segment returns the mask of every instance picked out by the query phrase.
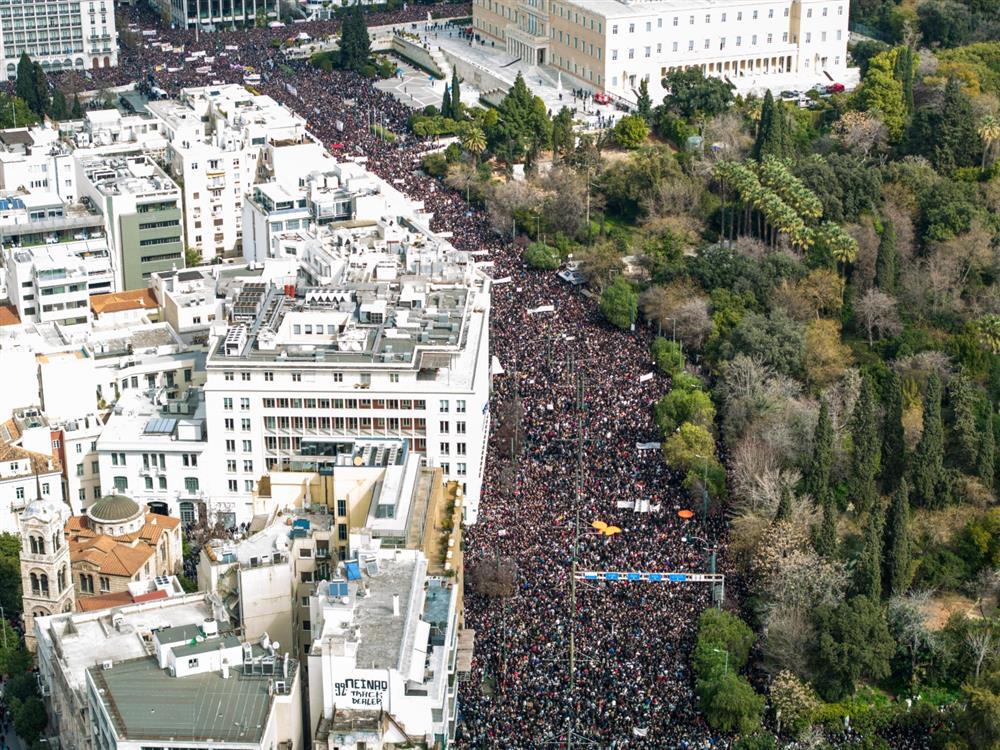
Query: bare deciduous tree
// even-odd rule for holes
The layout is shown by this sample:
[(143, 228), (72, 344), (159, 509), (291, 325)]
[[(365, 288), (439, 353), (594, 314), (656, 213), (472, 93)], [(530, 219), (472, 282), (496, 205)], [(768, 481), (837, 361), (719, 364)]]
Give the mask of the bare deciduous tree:
[(897, 311), (897, 305), (895, 299), (876, 288), (871, 288), (855, 303), (855, 310), (866, 329), (869, 346), (873, 346), (875, 338), (880, 338), (886, 335), (892, 335), (899, 332), (902, 328)]

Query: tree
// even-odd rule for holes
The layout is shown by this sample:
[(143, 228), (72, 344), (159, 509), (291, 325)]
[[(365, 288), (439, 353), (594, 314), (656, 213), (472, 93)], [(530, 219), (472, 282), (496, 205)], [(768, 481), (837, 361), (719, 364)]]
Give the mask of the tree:
[(71, 115), (73, 119), (81, 119), (83, 116), (83, 110), (79, 98), (78, 94), (74, 94), (73, 104), (71, 110)]
[(700, 617), (696, 644), (692, 659), (693, 668), (699, 679), (710, 679), (720, 676), (727, 670), (737, 672), (746, 664), (755, 639), (753, 632), (743, 620), (733, 614), (717, 609), (710, 608), (703, 611)]
[(623, 149), (634, 149), (643, 144), (648, 136), (648, 128), (643, 118), (638, 115), (626, 115), (617, 122), (612, 132), (616, 143)]
[(981, 117), (977, 128), (977, 132), (982, 142), (983, 146), (981, 165), (981, 169), (985, 171), (988, 165), (992, 165), (998, 144), (1000, 144), (1000, 121), (992, 113)]
[(913, 458), (912, 473), (913, 495), (915, 504), (925, 507), (936, 508), (946, 504), (948, 497), (948, 491), (943, 463), (944, 447), (944, 432), (941, 413), (941, 381), (936, 373), (930, 376), (924, 400), (923, 419), (923, 431)]
[(880, 499), (876, 496), (874, 503), (864, 528), (863, 547), (855, 568), (855, 592), (878, 602), (882, 595), (882, 558), (884, 523), (885, 518)]
[(994, 750), (1000, 745), (1000, 670), (989, 670), (977, 682), (963, 685), (962, 691), (966, 704), (966, 709), (959, 717), (959, 725), (970, 743), (970, 747)]
[(51, 102), (46, 74), (40, 63), (36, 61), (33, 64), (33, 80), (35, 88), (34, 105), (35, 103), (34, 112), (41, 118), (48, 114), (51, 107)]
[(461, 139), (462, 146), (468, 153), (472, 154), (476, 163), (485, 150), (487, 145), (485, 135), (482, 129), (476, 126), (469, 126), (463, 133)]
[(909, 145), (912, 152), (925, 156), (938, 171), (948, 174), (957, 168), (973, 166), (978, 163), (980, 137), (977, 132), (976, 119), (970, 98), (962, 89), (961, 83), (954, 77), (947, 82), (940, 104), (932, 102), (919, 108), (914, 116), (909, 135)]
[(883, 571), (884, 590), (891, 595), (903, 594), (909, 586), (911, 575), (911, 566), (910, 543), (908, 527), (909, 523), (909, 489), (905, 479), (902, 479), (891, 500), (888, 519), (885, 528)]
[(453, 119), (459, 119), (461, 116), (461, 104), (460, 81), (457, 70), (457, 68), (453, 68), (450, 91), (451, 92), (450, 115)]
[(533, 268), (544, 270), (554, 270), (558, 268), (560, 264), (560, 259), (558, 253), (552, 248), (540, 242), (532, 242), (524, 251), (522, 256), (525, 262)]
[(901, 380), (895, 371), (891, 370), (886, 383), (884, 399), (885, 409), (883, 420), (883, 439), (881, 455), (882, 461), (882, 483), (885, 490), (891, 492), (899, 486), (906, 469), (907, 449), (903, 425), (904, 406)]
[(574, 146), (573, 118), (570, 109), (564, 105), (552, 120), (552, 145), (554, 158), (568, 155), (572, 150)]
[(452, 110), (452, 97), (448, 85), (445, 85), (442, 96), (442, 102), (440, 108), (440, 114), (442, 118), (450, 119), (453, 117)]
[(850, 351), (841, 341), (839, 322), (831, 320), (821, 319), (814, 321), (807, 327), (803, 341), (802, 363), (806, 379), (813, 387), (822, 388), (838, 380), (850, 358)]
[(531, 94), (521, 74), (519, 72), (513, 85), (497, 109), (497, 123), (487, 131), (487, 136), (492, 149), (499, 159), (508, 164), (513, 164), (524, 158), (531, 165), (539, 152), (551, 143), (552, 131), (552, 124), (543, 101), (538, 97)]
[(770, 686), (771, 703), (780, 714), (781, 725), (794, 737), (798, 736), (810, 725), (813, 713), (819, 706), (819, 702), (813, 690), (787, 669), (776, 675)]
[(968, 5), (952, 0), (931, 0), (920, 4), (917, 8), (920, 34), (924, 42), (929, 45), (939, 45), (943, 47), (956, 47), (967, 43), (972, 35), (973, 25), (972, 17)]
[(674, 388), (656, 403), (654, 409), (654, 418), (664, 436), (671, 436), (685, 421), (700, 426), (711, 430), (715, 415), (715, 408), (709, 395), (698, 389), (690, 389)]
[(354, 5), (346, 9), (343, 15), (340, 40), (340, 66), (347, 70), (360, 71), (368, 62), (371, 52), (370, 39), (360, 4)]
[(700, 700), (700, 707), (709, 725), (718, 730), (728, 732), (751, 733), (760, 726), (765, 702), (765, 697), (757, 693), (746, 679), (732, 672), (728, 672), (717, 680), (697, 682), (697, 690)]
[(895, 295), (898, 283), (900, 270), (900, 263), (895, 230), (891, 220), (885, 218), (883, 222), (883, 227), (876, 258), (875, 279), (875, 286), (887, 295)]
[(69, 112), (66, 98), (63, 92), (57, 86), (53, 94), (50, 115), (54, 120), (59, 121), (66, 119)]
[(816, 425), (813, 435), (813, 445), (811, 458), (805, 469), (803, 487), (818, 505), (822, 498), (823, 491), (828, 487), (833, 456), (833, 442), (834, 436), (828, 401), (824, 397), (820, 403), (820, 407)]
[(599, 309), (603, 317), (614, 326), (627, 330), (633, 325), (636, 319), (638, 300), (638, 296), (630, 282), (622, 276), (617, 276), (603, 291), (600, 298)]
[(761, 110), (761, 115), (753, 151), (754, 158), (761, 159), (765, 156), (773, 156), (782, 157), (788, 154), (789, 146), (787, 131), (787, 122), (783, 102), (775, 99), (769, 89), (765, 95)]
[(665, 107), (690, 121), (710, 118), (726, 110), (733, 100), (733, 85), (718, 77), (705, 77), (700, 67), (693, 66), (687, 69), (670, 71), (662, 80), (662, 86), (669, 92), (664, 99)]
[(36, 123), (38, 118), (21, 98), (7, 94), (0, 93), (0, 128), (26, 127)]
[(966, 473), (975, 475), (981, 439), (979, 419), (979, 396), (968, 377), (961, 373), (951, 379), (948, 389), (951, 415), (949, 448), (954, 461)]
[(652, 102), (648, 92), (648, 81), (644, 78), (640, 81), (637, 100), (637, 113), (648, 125), (652, 117)]
[(869, 347), (874, 346), (874, 340), (888, 334), (898, 333), (902, 327), (897, 312), (896, 300), (877, 288), (870, 288), (855, 304), (855, 312), (865, 328), (868, 340)]
[(663, 337), (657, 337), (654, 341), (651, 347), (652, 358), (655, 365), (663, 372), (670, 375), (673, 375), (682, 370), (685, 364), (685, 359), (682, 351), (676, 342), (670, 341)]
[(38, 740), (45, 728), (48, 720), (44, 704), (38, 696), (31, 696), (25, 701), (12, 704), (13, 722), (17, 734), (28, 743), (31, 744)]
[(894, 51), (886, 51), (875, 56), (871, 61), (861, 85), (855, 94), (855, 106), (859, 109), (879, 117), (885, 125), (891, 142), (897, 142), (902, 136), (906, 128), (907, 112), (903, 85), (894, 75)]
[(663, 441), (662, 448), (664, 456), (668, 465), (680, 471), (700, 471), (709, 467), (714, 468), (718, 465), (715, 458), (715, 442), (713, 437), (707, 429), (701, 426), (688, 423), (683, 423), (678, 430)]
[(37, 92), (34, 75), (34, 67), (29, 57), (26, 52), (22, 52), (18, 63), (16, 76), (15, 91), (17, 97), (24, 101), (32, 111), (37, 111)]
[(820, 527), (817, 534), (815, 548), (818, 554), (828, 559), (836, 558), (838, 544), (837, 535), (837, 522), (834, 498), (832, 490), (828, 486), (821, 489), (819, 499), (822, 509), (822, 518)]
[(835, 606), (823, 605), (816, 608), (814, 619), (817, 635), (815, 652), (813, 656), (817, 690), (827, 700), (834, 701), (853, 694), (857, 680), (862, 676), (876, 681), (889, 675), (889, 662), (895, 647), (878, 604), (865, 596), (856, 596)]

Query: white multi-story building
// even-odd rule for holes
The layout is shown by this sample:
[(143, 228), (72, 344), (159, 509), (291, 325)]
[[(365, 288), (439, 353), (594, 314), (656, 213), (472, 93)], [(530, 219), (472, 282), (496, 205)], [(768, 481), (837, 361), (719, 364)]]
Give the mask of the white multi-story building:
[(473, 27), (487, 41), (529, 64), (551, 66), (571, 86), (603, 92), (634, 102), (640, 82), (645, 79), (654, 102), (667, 95), (660, 82), (670, 70), (698, 67), (708, 76), (724, 77), (738, 86), (748, 81), (764, 87), (770, 77), (789, 73), (805, 83), (832, 82), (843, 76), (847, 68), (849, 0), (561, 0), (549, 3), (536, 0), (473, 0)]
[(100, 480), (96, 441), (104, 426), (104, 420), (96, 413), (85, 414), (79, 418), (56, 420), (50, 420), (37, 406), (14, 410), (13, 418), (20, 436), (19, 440), (21, 448), (56, 459), (62, 468), (64, 489), (63, 494), (73, 514), (79, 514), (92, 499), (100, 497)]
[(23, 52), (49, 72), (72, 70), (80, 71), (116, 66), (118, 61), (117, 34), (113, 0), (11, 0), (0, 7), (0, 55), (2, 55), (7, 79), (16, 79), (18, 60)]
[(299, 750), (303, 747), (299, 664), (270, 641), (248, 643), (236, 636), (217, 601), (204, 593), (162, 597), (108, 609), (39, 617), (34, 621), (41, 692), (49, 710), (50, 724), (63, 747), (79, 750), (135, 750), (152, 747), (257, 750)]
[(466, 484), (466, 520), (476, 520), (488, 429), (490, 281), (471, 256), (410, 222), (408, 228), (388, 217), (373, 226), (325, 228), (316, 240), (326, 246), (328, 284), (291, 290), (264, 284), (245, 284), (211, 344), (206, 367), (206, 393), (211, 461), (220, 468), (210, 492), (213, 501), (226, 497), (236, 501), (238, 521), (250, 517), (256, 480), (295, 462), (304, 441), (312, 437), (401, 437), (432, 466), (441, 466), (446, 477)]
[(241, 239), (244, 196), (265, 169), (262, 156), (266, 150), (312, 143), (305, 132), (305, 120), (267, 96), (251, 94), (244, 86), (232, 84), (181, 90), (180, 99), (149, 102), (148, 109), (162, 123), (170, 142), (166, 157), (172, 173), (183, 183), (186, 229), (189, 245), (199, 250), (206, 261), (238, 250)]
[(173, 28), (194, 28), (199, 25), (206, 30), (225, 29), (248, 26), (253, 28), (259, 21), (274, 22), (279, 20), (279, 0), (156, 0), (151, 4), (159, 9), (160, 14)]
[[(93, 266), (64, 245), (44, 245), (28, 248), (4, 249), (4, 261), (6, 272), (9, 301), (17, 308), (21, 322), (56, 323), (68, 329), (79, 327), (89, 328), (91, 322), (89, 272)], [(106, 253), (107, 249), (102, 241), (96, 239), (93, 244)], [(103, 276), (110, 280), (110, 265)], [(89, 245), (89, 241), (83, 240), (80, 244)]]
[(204, 502), (207, 477), (212, 468), (204, 456), (206, 445), (204, 404), (198, 389), (190, 389), (185, 399), (166, 402), (163, 406), (156, 391), (131, 391), (119, 401), (97, 441), (97, 451), (103, 494), (126, 494), (154, 511), (191, 521), (197, 520), (197, 508)]
[(154, 272), (184, 267), (181, 190), (146, 154), (89, 157), (77, 159), (77, 181), (81, 195), (103, 213), (105, 231), (111, 251), (112, 264), (118, 285), (114, 291), (124, 291), (148, 286), (149, 277)]
[(59, 131), (53, 128), (35, 126), (30, 128), (15, 128), (0, 131), (0, 188), (9, 192), (40, 192), (55, 193), (64, 202), (73, 204), (77, 199), (72, 150), (69, 145), (61, 141)]

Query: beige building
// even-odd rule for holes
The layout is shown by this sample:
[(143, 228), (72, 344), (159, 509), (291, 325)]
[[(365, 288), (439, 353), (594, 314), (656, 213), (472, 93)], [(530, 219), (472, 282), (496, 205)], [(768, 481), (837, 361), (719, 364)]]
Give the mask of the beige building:
[(700, 67), (706, 75), (720, 76), (738, 85), (749, 82), (763, 87), (776, 74), (794, 74), (809, 83), (835, 80), (846, 72), (849, 0), (508, 0), (473, 0), (473, 27), (490, 44), (528, 64), (548, 66), (562, 74), (565, 85), (603, 92), (634, 102), (639, 84), (644, 78), (655, 103), (667, 94), (660, 82), (667, 73), (677, 68)]

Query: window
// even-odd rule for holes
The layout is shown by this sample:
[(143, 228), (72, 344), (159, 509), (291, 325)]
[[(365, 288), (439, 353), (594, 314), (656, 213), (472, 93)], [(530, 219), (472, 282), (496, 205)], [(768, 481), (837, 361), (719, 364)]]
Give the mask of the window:
[(450, 443), (446, 442), (440, 442), (440, 448), (439, 452), (443, 455), (448, 455), (450, 451)]
[(705, 22), (706, 24), (710, 24), (711, 20), (711, 16), (710, 14), (706, 14), (705, 17)]
[(251, 379), (251, 374), (248, 372), (242, 372), (241, 375), (241, 380), (244, 381), (250, 381)]
[(225, 381), (233, 381), (234, 379), (234, 373), (231, 371), (225, 371), (224, 373), (224, 377)]
[(22, 501), (25, 497), (25, 491), (24, 487), (17, 487), (15, 490), (16, 499), (21, 499)]
[(224, 421), (224, 426), (225, 430), (230, 431), (234, 431), (234, 420), (231, 418), (225, 418)]
[(302, 377), (301, 373), (292, 373), (292, 381), (295, 382), (301, 382), (302, 378)]
[(694, 42), (693, 40), (689, 40), (688, 51), (693, 51), (694, 49)]
[(347, 505), (346, 500), (342, 499), (337, 499), (337, 515), (342, 517), (347, 515)]
[(100, 576), (99, 578), (100, 592), (105, 593), (110, 592), (110, 581), (109, 577), (105, 576)]
[(811, 42), (811, 32), (807, 32), (805, 36), (805, 42), (807, 43)]
[[(227, 471), (229, 473), (236, 473), (236, 461), (233, 459), (229, 459), (226, 461)], [(235, 492), (235, 487), (234, 490)]]
[(345, 542), (348, 538), (348, 528), (347, 524), (341, 523), (338, 526), (338, 539)]
[(613, 49), (612, 51), (611, 49), (611, 59), (613, 60), (617, 60), (618, 58), (618, 53), (617, 49)]
[(234, 453), (235, 451), (236, 441), (228, 438), (225, 442), (225, 448), (227, 453)]
[(244, 480), (244, 491), (249, 493), (254, 491), (254, 480), (250, 479), (251, 480)]
[[(237, 480), (228, 480), (227, 485), (228, 491), (234, 493), (238, 491), (238, 484)], [(235, 471), (235, 465), (233, 469)]]
[(182, 454), (183, 466), (188, 467), (197, 467), (198, 463), (198, 458), (197, 454)]
[(467, 465), (464, 463), (458, 463), (456, 466), (456, 474), (459, 476), (465, 476), (467, 471)]
[(199, 491), (199, 479), (196, 477), (186, 477), (184, 480), (185, 491), (189, 493), (194, 493)]
[(304, 620), (303, 619), (302, 624), (303, 629), (308, 631), (311, 630), (311, 625), (310, 620)]
[(439, 424), (439, 431), (443, 434), (449, 433), (450, 425), (449, 421), (440, 421)]
[(768, 18), (773, 18), (774, 16), (774, 12), (773, 8), (768, 10)]
[(159, 490), (167, 490), (167, 477), (165, 476), (158, 477), (159, 483)]
[(462, 442), (456, 443), (456, 449), (457, 455), (463, 456), (466, 455), (466, 443)]
[(808, 8), (810, 9), (807, 9), (807, 18), (811, 18), (812, 16), (812, 8)]
[(333, 382), (338, 383), (342, 383), (343, 381), (343, 374), (341, 373), (333, 373)]
[(312, 558), (312, 549), (308, 547), (302, 547), (299, 551), (299, 558)]
[(651, 47), (647, 46), (644, 49), (646, 59), (647, 57), (648, 59), (651, 55)]
[(710, 47), (710, 39), (705, 39), (704, 42), (704, 49), (709, 49)]
[(757, 10), (753, 10), (752, 15), (752, 17), (755, 21), (758, 17), (758, 12)]
[(449, 410), (449, 400), (440, 400), (439, 411), (446, 414)]
[[(80, 573), (80, 588), (82, 593), (94, 593), (93, 575), (85, 574)], [(32, 574), (32, 584), (33, 592), (36, 593), (35, 588), (35, 574)]]
[(618, 32), (618, 26), (619, 25), (615, 24), (612, 27), (612, 34), (617, 36)]
[(252, 452), (252, 440), (242, 440), (242, 452)]
[(253, 473), (253, 460), (243, 460), (243, 473)]
[(246, 432), (251, 431), (251, 419), (241, 419), (241, 431)]
[(233, 399), (229, 397), (225, 397), (223, 400), (223, 408), (226, 410), (232, 410), (233, 406)]
[(269, 371), (264, 373), (264, 378), (265, 382), (273, 382), (274, 378), (274, 373)]
[(128, 484), (127, 477), (123, 476), (115, 476), (113, 480), (113, 485), (117, 493), (122, 493), (128, 490)]
[(144, 479), (144, 485), (146, 490), (153, 490), (153, 478), (150, 476), (145, 476)]
[(466, 434), (466, 424), (464, 421), (456, 422), (456, 434)]
[(389, 376), (390, 383), (399, 383), (399, 374), (397, 373), (390, 373)]
[(248, 411), (250, 408), (250, 398), (240, 398), (240, 407), (241, 411)]

